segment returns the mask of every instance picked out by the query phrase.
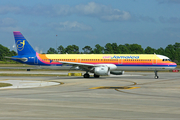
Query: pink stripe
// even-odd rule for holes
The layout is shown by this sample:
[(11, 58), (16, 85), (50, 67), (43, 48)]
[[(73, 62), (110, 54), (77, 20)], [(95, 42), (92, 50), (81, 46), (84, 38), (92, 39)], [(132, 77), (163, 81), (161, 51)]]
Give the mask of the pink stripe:
[(14, 33), (13, 31), (14, 35), (23, 35), (18, 31), (14, 31)]

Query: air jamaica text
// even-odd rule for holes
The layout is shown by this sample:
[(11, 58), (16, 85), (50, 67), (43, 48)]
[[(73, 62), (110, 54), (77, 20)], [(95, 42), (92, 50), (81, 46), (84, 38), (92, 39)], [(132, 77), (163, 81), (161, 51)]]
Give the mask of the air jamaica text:
[(119, 56), (113, 55), (115, 56), (103, 56), (104, 59), (139, 59), (139, 56)]

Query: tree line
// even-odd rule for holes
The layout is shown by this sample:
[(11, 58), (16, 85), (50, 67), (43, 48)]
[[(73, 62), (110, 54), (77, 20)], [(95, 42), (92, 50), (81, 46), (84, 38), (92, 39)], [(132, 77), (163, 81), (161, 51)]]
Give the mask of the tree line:
[[(166, 48), (159, 47), (161, 48), (156, 49), (152, 48), (149, 46), (144, 49), (143, 49), (141, 45), (135, 44), (131, 44), (117, 45), (117, 43), (107, 43), (104, 47), (99, 45), (100, 44), (96, 44), (94, 48), (90, 47), (91, 46), (86, 46), (82, 48), (82, 52), (80, 52), (79, 47), (75, 45), (68, 45), (67, 47), (63, 47), (61, 44), (57, 49), (50, 47), (49, 50), (48, 49), (47, 54), (155, 54), (153, 53), (157, 54), (164, 55), (168, 57), (173, 61), (179, 64), (180, 64), (180, 43), (176, 43), (173, 45), (169, 44)], [(18, 54), (13, 50), (12, 51), (6, 47), (0, 44), (0, 61), (4, 61), (8, 60), (3, 57), (8, 56), (14, 56)]]
[(6, 47), (0, 44), (0, 61), (4, 61), (8, 60), (3, 57), (8, 56), (14, 56), (18, 54), (13, 50), (12, 51)]
[(95, 48), (89, 47), (91, 46), (86, 46), (82, 48), (83, 53), (79, 51), (79, 47), (75, 45), (69, 45), (65, 48), (61, 45), (56, 49), (55, 49), (51, 47), (49, 49), (47, 52), (47, 54), (155, 54), (153, 53), (157, 54), (164, 55), (168, 57), (173, 61), (179, 64), (180, 64), (180, 43), (176, 43), (173, 45), (169, 44), (166, 48), (159, 47), (161, 48), (155, 49), (149, 46), (144, 49), (143, 49), (141, 45), (135, 44), (131, 44), (117, 45), (117, 43), (107, 43), (104, 47), (97, 44), (96, 43)]

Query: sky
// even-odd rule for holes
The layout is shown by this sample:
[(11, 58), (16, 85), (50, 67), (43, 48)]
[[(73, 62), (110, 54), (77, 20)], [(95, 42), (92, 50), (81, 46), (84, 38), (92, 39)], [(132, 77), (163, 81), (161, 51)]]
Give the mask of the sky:
[(55, 48), (61, 45), (65, 47), (69, 45), (75, 45), (79, 46), (81, 52), (82, 48), (88, 45), (94, 48), (96, 44), (101, 44), (99, 45), (104, 46), (108, 43), (127, 44), (137, 44), (141, 45), (144, 49), (148, 46), (157, 49), (161, 47), (164, 48), (170, 44), (180, 43), (180, 0), (0, 0), (0, 44), (7, 47), (12, 50), (16, 49), (12, 46), (15, 46), (14, 40), (13, 31), (20, 31), (29, 42), (36, 51), (41, 52), (46, 52), (51, 47)]

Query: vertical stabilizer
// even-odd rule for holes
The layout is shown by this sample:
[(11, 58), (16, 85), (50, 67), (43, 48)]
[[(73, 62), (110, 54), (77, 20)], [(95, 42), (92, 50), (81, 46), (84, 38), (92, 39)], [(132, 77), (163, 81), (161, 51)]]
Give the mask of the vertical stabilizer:
[(16, 31), (14, 31), (13, 34), (14, 34), (15, 42), (18, 54), (19, 55), (25, 55), (32, 54), (36, 54), (35, 50), (34, 50), (28, 42), (21, 33), (22, 32)]

